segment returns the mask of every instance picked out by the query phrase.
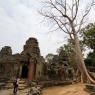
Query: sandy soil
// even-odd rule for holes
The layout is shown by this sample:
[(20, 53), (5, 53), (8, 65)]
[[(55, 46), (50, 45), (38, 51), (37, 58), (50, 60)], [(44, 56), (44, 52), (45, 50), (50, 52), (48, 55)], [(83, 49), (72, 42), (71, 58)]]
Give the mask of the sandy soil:
[(75, 85), (71, 85), (63, 87), (61, 86), (57, 87), (53, 87), (46, 89), (43, 90), (43, 95), (89, 95), (91, 94), (85, 91), (85, 86), (82, 84), (73, 84)]

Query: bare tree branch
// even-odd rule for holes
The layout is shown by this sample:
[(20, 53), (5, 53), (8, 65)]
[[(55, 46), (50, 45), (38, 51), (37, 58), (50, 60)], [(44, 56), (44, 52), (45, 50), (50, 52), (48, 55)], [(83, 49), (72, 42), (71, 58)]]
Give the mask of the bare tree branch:
[(63, 29), (55, 18), (54, 19), (54, 20), (57, 24), (60, 29), (64, 32), (68, 34), (68, 32), (67, 32)]
[[(52, 0), (49, 0), (52, 2), (50, 4), (59, 12), (60, 12), (63, 17), (69, 19), (67, 20), (72, 21), (69, 16), (64, 13), (59, 9), (58, 9), (54, 3), (53, 4)], [(66, 11), (66, 8), (65, 9)]]
[[(73, 22), (75, 20), (78, 12), (79, 4), (79, 0), (75, 0), (75, 5), (76, 5), (75, 9), (76, 13), (75, 11), (75, 16), (73, 18)], [(72, 13), (73, 13), (73, 12), (72, 11)]]
[(93, 2), (92, 2), (90, 7), (86, 10), (80, 22), (79, 28), (77, 32), (77, 33), (80, 32), (81, 28), (81, 27), (83, 24), (83, 22), (85, 18), (89, 13), (93, 5)]

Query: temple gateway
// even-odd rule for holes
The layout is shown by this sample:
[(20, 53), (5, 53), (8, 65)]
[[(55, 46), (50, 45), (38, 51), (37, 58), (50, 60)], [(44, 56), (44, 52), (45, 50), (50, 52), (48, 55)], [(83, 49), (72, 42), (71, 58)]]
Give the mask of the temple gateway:
[(23, 51), (19, 54), (20, 53), (16, 54), (12, 54), (12, 50), (11, 47), (7, 46), (3, 47), (0, 52), (0, 79), (2, 78), (5, 79), (3, 78), (7, 79), (10, 79), (15, 77), (26, 78), (30, 80), (40, 79), (43, 78), (43, 67), (45, 62), (43, 57), (41, 56), (40, 51), (38, 44), (38, 43), (37, 39), (33, 38), (29, 38), (26, 42), (23, 48)]

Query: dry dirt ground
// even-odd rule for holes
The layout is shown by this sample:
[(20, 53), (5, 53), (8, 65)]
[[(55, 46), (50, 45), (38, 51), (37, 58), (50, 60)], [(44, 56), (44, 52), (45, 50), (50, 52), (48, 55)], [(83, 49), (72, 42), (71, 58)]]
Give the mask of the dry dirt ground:
[(82, 84), (73, 84), (75, 85), (63, 86), (65, 87), (60, 86), (58, 87), (54, 87), (46, 89), (43, 90), (43, 95), (89, 95), (91, 94), (85, 91), (85, 86)]
[[(82, 84), (75, 84), (73, 85), (63, 86), (51, 87), (43, 89), (42, 95), (90, 95), (90, 93), (89, 93), (84, 90), (85, 88), (86, 87)], [(0, 95), (12, 95), (12, 89), (8, 89), (10, 90), (0, 90)], [(18, 94), (16, 95), (27, 95), (27, 93), (29, 89), (24, 89), (26, 90), (18, 91)]]

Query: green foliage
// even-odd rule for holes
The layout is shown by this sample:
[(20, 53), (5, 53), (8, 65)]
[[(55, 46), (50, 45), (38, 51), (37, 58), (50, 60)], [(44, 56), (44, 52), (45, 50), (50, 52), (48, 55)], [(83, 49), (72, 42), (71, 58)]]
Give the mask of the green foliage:
[(48, 53), (50, 54), (46, 55), (46, 58), (45, 58), (48, 63), (51, 63), (54, 56), (54, 54)]
[(64, 48), (68, 55), (68, 61), (70, 65), (74, 66), (76, 63), (75, 57), (75, 53), (73, 48), (69, 42), (67, 45), (64, 45)]
[(90, 52), (85, 60), (86, 65), (93, 66), (95, 66), (95, 53), (94, 52)]
[(95, 66), (95, 23), (90, 23), (90, 24), (86, 26), (86, 27), (82, 29), (83, 43), (84, 45), (85, 43), (85, 47), (86, 46), (94, 51), (92, 52), (90, 52), (85, 60), (86, 65), (93, 66)]
[(64, 60), (66, 60), (68, 56), (66, 50), (65, 51), (64, 47), (61, 46), (58, 50), (59, 52), (58, 51), (59, 59)]
[(72, 48), (71, 43), (67, 43), (69, 44), (64, 44), (64, 46), (59, 48), (58, 52), (59, 50), (58, 54), (59, 52), (59, 57), (60, 61), (65, 61), (69, 63), (67, 64), (74, 66), (76, 63), (75, 58), (75, 54), (73, 50), (73, 46)]
[(95, 22), (93, 25), (92, 23), (88, 25), (83, 29), (82, 28), (83, 38), (83, 43), (87, 46), (95, 51)]

